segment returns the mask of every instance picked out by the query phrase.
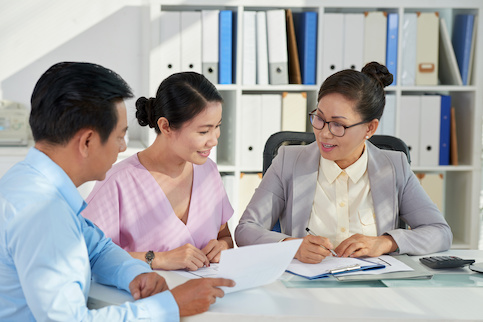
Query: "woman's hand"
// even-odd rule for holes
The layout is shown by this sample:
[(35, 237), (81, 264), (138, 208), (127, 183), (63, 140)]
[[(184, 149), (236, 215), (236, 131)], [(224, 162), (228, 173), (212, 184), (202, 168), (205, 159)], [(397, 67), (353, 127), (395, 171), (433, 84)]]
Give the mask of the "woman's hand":
[(224, 239), (223, 239), (218, 240), (214, 239), (209, 241), (207, 245), (201, 250), (206, 256), (210, 262), (214, 263), (218, 263), (220, 259), (221, 251), (225, 250), (229, 248), (228, 242)]
[(359, 234), (355, 234), (343, 241), (334, 251), (341, 257), (360, 257), (364, 256), (375, 257), (379, 256), (383, 254), (394, 252), (398, 247), (392, 236), (388, 235), (384, 235), (376, 237), (372, 237)]
[[(332, 256), (331, 252), (327, 249), (332, 249), (333, 246), (328, 238), (323, 237), (319, 236), (308, 235), (304, 237), (302, 242), (295, 256), (295, 258), (302, 262), (311, 264), (320, 263), (324, 258), (328, 256)], [(287, 238), (283, 240), (286, 241), (291, 240), (297, 238)]]
[(194, 246), (190, 244), (185, 244), (185, 245), (169, 251), (156, 253), (155, 258), (153, 262), (153, 268), (158, 269), (170, 270), (183, 269), (187, 269), (193, 271), (204, 266), (209, 266), (209, 260), (203, 252)]
[(228, 227), (226, 223), (221, 226), (217, 238), (209, 241), (207, 245), (201, 250), (206, 256), (210, 262), (214, 263), (218, 263), (221, 255), (221, 251), (231, 248), (233, 248), (233, 241)]

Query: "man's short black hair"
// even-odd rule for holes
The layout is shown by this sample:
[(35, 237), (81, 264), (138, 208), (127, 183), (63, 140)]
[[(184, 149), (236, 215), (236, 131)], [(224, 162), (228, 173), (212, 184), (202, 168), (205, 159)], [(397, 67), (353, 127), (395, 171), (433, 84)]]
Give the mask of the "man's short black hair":
[(118, 74), (111, 70), (96, 64), (79, 62), (61, 62), (50, 67), (40, 78), (36, 84), (31, 99), (31, 110), (29, 122), (35, 142), (42, 141), (53, 144), (66, 144), (80, 130), (86, 128), (92, 129), (99, 133), (102, 144), (106, 141), (117, 124), (118, 116), (115, 104), (126, 98), (131, 98), (133, 95), (130, 87)]

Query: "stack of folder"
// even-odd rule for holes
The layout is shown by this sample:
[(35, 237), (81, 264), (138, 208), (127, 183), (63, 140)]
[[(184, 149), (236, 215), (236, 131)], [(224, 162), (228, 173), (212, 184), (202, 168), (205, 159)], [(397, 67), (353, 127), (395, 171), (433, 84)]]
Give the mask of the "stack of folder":
[(401, 81), (403, 85), (469, 85), (471, 81), (471, 76), (476, 30), (476, 16), (469, 14), (457, 14), (454, 19), (452, 37), (450, 34), (444, 18), (440, 18), (438, 12), (426, 12), (424, 13), (408, 13), (404, 14), (402, 37), (403, 52)]
[[(362, 13), (325, 13), (323, 19), (323, 32), (322, 75), (324, 79), (336, 72), (345, 69), (351, 69), (360, 70), (368, 62), (375, 61), (385, 65), (394, 76), (393, 86), (397, 83), (398, 43), (402, 45), (401, 70), (400, 80), (402, 85), (408, 86), (421, 85), (467, 85), (471, 82), (477, 20), (476, 15), (466, 14), (456, 15), (454, 20), (452, 38), (449, 33), (444, 19), (439, 17), (438, 12), (424, 12), (404, 13), (401, 32), (399, 33), (399, 15), (395, 13), (388, 13), (380, 11)], [(401, 39), (397, 38), (400, 33)]]
[(233, 12), (229, 10), (204, 10), (202, 11), (162, 11), (160, 17), (160, 39), (161, 75), (163, 79), (174, 73), (185, 71), (191, 71), (202, 73), (214, 84), (233, 84), (234, 61), (233, 57), (235, 44), (233, 40), (235, 30), (233, 20)]
[(261, 172), (263, 167), (263, 151), (266, 142), (270, 135), (280, 131), (292, 131), (305, 132), (307, 128), (307, 97), (306, 92), (284, 92), (280, 94), (242, 94), (241, 99), (241, 138), (239, 154), (242, 171)]
[[(412, 166), (434, 166), (457, 165), (457, 160), (456, 131), (455, 127), (456, 121), (452, 113), (451, 96), (445, 95), (402, 95), (401, 100), (398, 123), (399, 131), (399, 136), (408, 146), (410, 150)], [(381, 123), (388, 121), (385, 118)]]
[(387, 66), (389, 70), (394, 76), (394, 80), (393, 85), (396, 84), (397, 72), (398, 30), (398, 14), (379, 11), (359, 13), (325, 13), (323, 18), (324, 22), (323, 35), (323, 58), (322, 75), (324, 79), (336, 72), (345, 69), (352, 69), (360, 71), (365, 64), (374, 61), (378, 62)]
[(289, 8), (263, 11), (244, 11), (243, 16), (243, 85), (266, 85), (303, 84), (312, 85), (316, 84), (316, 59), (317, 37), (317, 12), (303, 12), (293, 13)]

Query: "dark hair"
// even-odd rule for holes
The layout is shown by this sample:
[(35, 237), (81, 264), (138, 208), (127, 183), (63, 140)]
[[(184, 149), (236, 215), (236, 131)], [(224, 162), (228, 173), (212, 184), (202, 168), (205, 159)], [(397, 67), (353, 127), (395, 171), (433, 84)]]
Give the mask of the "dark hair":
[(208, 102), (223, 102), (221, 95), (213, 84), (203, 75), (193, 72), (183, 72), (173, 74), (162, 81), (157, 91), (155, 98), (140, 97), (136, 102), (136, 117), (141, 126), (148, 126), (155, 129), (158, 135), (160, 132), (157, 122), (160, 117), (165, 117), (169, 122), (169, 126), (174, 129), (179, 129), (185, 122), (190, 120), (204, 110)]
[(385, 102), (385, 98), (384, 87), (390, 85), (393, 80), (393, 76), (384, 65), (374, 62), (370, 62), (364, 66), (361, 72), (349, 69), (340, 71), (328, 77), (321, 86), (318, 95), (318, 101), (326, 95), (333, 93), (339, 93), (348, 99), (356, 102), (356, 110), (362, 117), (363, 121), (370, 121), (374, 119), (380, 119), (383, 113)]
[(31, 111), (29, 121), (33, 136), (35, 141), (45, 141), (52, 144), (66, 144), (80, 129), (90, 128), (99, 133), (102, 143), (106, 142), (109, 136), (117, 124), (118, 116), (115, 103), (125, 98), (129, 98), (133, 96), (132, 92), (128, 84), (117, 74), (113, 71), (96, 64), (75, 62), (61, 62), (52, 66), (40, 77), (35, 86), (31, 99)]

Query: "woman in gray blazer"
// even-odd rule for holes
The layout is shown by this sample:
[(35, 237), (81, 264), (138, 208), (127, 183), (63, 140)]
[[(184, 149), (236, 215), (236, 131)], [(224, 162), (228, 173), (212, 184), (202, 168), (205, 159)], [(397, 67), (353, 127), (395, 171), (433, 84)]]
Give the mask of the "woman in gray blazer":
[[(317, 141), (307, 146), (282, 146), (246, 209), (235, 232), (235, 240), (239, 246), (283, 241), (295, 238), (304, 238), (295, 257), (303, 262), (317, 263), (330, 254), (331, 249), (339, 256), (376, 256), (392, 252), (419, 255), (448, 250), (452, 242), (452, 234), (449, 226), (436, 206), (428, 196), (411, 170), (405, 155), (401, 152), (381, 150), (367, 141), (376, 131), (385, 105), (384, 87), (392, 83), (393, 77), (384, 66), (374, 62), (366, 65), (361, 71), (345, 70), (328, 77), (319, 90), (317, 109), (309, 114)], [(409, 225), (410, 229), (398, 229), (399, 217)], [(280, 221), (281, 233), (271, 231), (276, 221)]]

